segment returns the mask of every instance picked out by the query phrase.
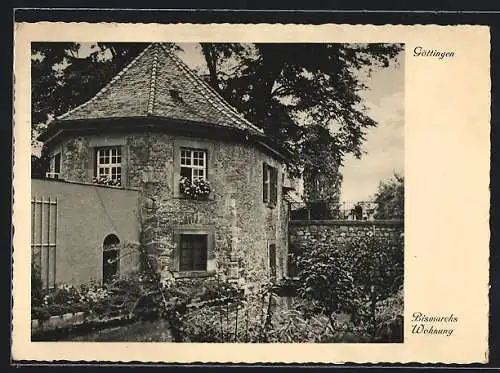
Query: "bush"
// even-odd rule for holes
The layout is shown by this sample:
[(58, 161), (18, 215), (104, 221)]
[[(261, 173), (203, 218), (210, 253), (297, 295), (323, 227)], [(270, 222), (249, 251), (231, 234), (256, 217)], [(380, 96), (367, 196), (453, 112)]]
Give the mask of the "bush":
[[(199, 343), (206, 342), (222, 343), (227, 342), (260, 343), (349, 343), (374, 342), (373, 336), (367, 334), (363, 326), (356, 326), (350, 320), (345, 321), (345, 315), (334, 314), (329, 317), (323, 312), (307, 312), (307, 307), (311, 302), (303, 300), (303, 302), (290, 307), (280, 307), (276, 295), (264, 287), (258, 294), (250, 294), (241, 300), (222, 305), (206, 306), (190, 310), (181, 316), (181, 326), (182, 341)], [(334, 322), (330, 324), (330, 317)]]
[(32, 318), (37, 319), (46, 319), (51, 316), (58, 316), (66, 313), (87, 312), (94, 314), (99, 317), (111, 317), (120, 314), (127, 314), (141, 291), (132, 285), (134, 281), (128, 280), (120, 280), (119, 282), (112, 283), (108, 285), (103, 285), (93, 282), (79, 286), (75, 286), (68, 284), (61, 284), (52, 289), (39, 289), (32, 286)]
[(370, 232), (365, 237), (357, 237), (345, 244), (325, 245), (312, 247), (293, 257), (298, 267), (300, 282), (298, 289), (299, 296), (310, 302), (302, 309), (305, 315), (323, 314), (328, 317), (332, 328), (338, 327), (333, 316), (336, 313), (345, 313), (351, 315), (351, 328), (357, 328), (360, 333), (375, 337), (379, 328), (379, 320), (380, 306), (396, 295), (403, 285), (403, 238), (379, 239)]

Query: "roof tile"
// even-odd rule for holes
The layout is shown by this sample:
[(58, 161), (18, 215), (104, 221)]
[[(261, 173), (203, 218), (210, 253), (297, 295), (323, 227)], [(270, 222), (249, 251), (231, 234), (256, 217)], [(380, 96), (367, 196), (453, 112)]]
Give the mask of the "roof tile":
[(143, 117), (152, 116), (178, 120), (192, 121), (233, 128), (262, 134), (262, 130), (248, 121), (232, 107), (214, 90), (191, 70), (175, 54), (162, 44), (153, 43), (149, 45), (130, 63), (90, 100), (57, 118), (60, 121), (119, 118), (128, 117)]

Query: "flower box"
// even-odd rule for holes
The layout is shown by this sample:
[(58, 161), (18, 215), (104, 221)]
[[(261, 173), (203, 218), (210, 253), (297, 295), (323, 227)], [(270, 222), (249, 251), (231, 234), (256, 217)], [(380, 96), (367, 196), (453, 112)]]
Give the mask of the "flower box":
[(185, 196), (194, 199), (207, 200), (211, 192), (210, 181), (200, 178), (194, 179), (192, 180), (186, 177), (181, 177), (179, 185), (180, 185), (180, 192)]
[(93, 183), (101, 185), (111, 186), (115, 186), (117, 187), (121, 186), (121, 180), (119, 179), (112, 179), (109, 177), (104, 177), (100, 176), (102, 177), (94, 177), (93, 179)]

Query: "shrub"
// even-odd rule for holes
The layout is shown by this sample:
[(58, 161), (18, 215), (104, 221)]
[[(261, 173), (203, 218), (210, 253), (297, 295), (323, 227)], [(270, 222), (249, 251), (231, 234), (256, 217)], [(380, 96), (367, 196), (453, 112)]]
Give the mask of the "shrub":
[(338, 327), (333, 316), (336, 313), (345, 313), (352, 316), (352, 326), (359, 328), (366, 334), (374, 336), (378, 327), (377, 306), (397, 293), (403, 284), (403, 243), (402, 236), (398, 239), (385, 239), (377, 238), (370, 231), (366, 236), (354, 238), (346, 244), (322, 245), (311, 247), (294, 257), (300, 276), (298, 291), (299, 296), (310, 302), (303, 309), (306, 316), (322, 313), (328, 317), (332, 328)]
[(43, 297), (43, 305), (56, 309), (61, 308), (73, 308), (81, 303), (80, 298), (80, 294), (79, 289), (72, 285), (66, 284), (62, 284), (54, 289), (50, 289), (46, 291)]
[(101, 285), (94, 282), (78, 286), (74, 286), (69, 284), (61, 284), (52, 289), (44, 289), (38, 292), (38, 295), (33, 294), (32, 303), (32, 318), (42, 319), (46, 319), (51, 316), (61, 315), (66, 313), (87, 312), (94, 314), (99, 317), (104, 317), (115, 316), (119, 314), (127, 314), (135, 301), (138, 293), (130, 290), (134, 288), (131, 281), (126, 280), (119, 283), (114, 283), (107, 285)]
[[(277, 304), (277, 298), (268, 288), (264, 287), (258, 293), (247, 295), (241, 300), (222, 305), (206, 306), (190, 310), (181, 317), (183, 342), (214, 342), (218, 343), (229, 342), (260, 343), (336, 343), (349, 342), (353, 343), (374, 341), (372, 336), (366, 334), (362, 326), (355, 326), (351, 321), (341, 321), (343, 315), (334, 314), (330, 316), (335, 322), (330, 324), (330, 318), (322, 312), (310, 313), (304, 312), (307, 308), (301, 303), (288, 307), (282, 307)], [(309, 301), (302, 302), (310, 305)]]

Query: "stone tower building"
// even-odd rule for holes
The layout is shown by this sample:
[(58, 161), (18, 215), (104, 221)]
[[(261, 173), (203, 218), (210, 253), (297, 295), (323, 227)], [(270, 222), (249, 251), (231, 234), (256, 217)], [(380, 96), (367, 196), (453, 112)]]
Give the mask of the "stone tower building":
[[(284, 156), (276, 145), (257, 127), (245, 119), (208, 85), (192, 72), (175, 54), (162, 44), (150, 44), (91, 99), (53, 121), (40, 137), (51, 155), (51, 169), (48, 175), (69, 182), (107, 184), (109, 188), (141, 190), (139, 216), (142, 245), (155, 256), (164, 277), (209, 277), (218, 273), (232, 279), (253, 283), (283, 276), (286, 272), (288, 207), (283, 198)], [(189, 189), (194, 181), (199, 182), (196, 194)]]

